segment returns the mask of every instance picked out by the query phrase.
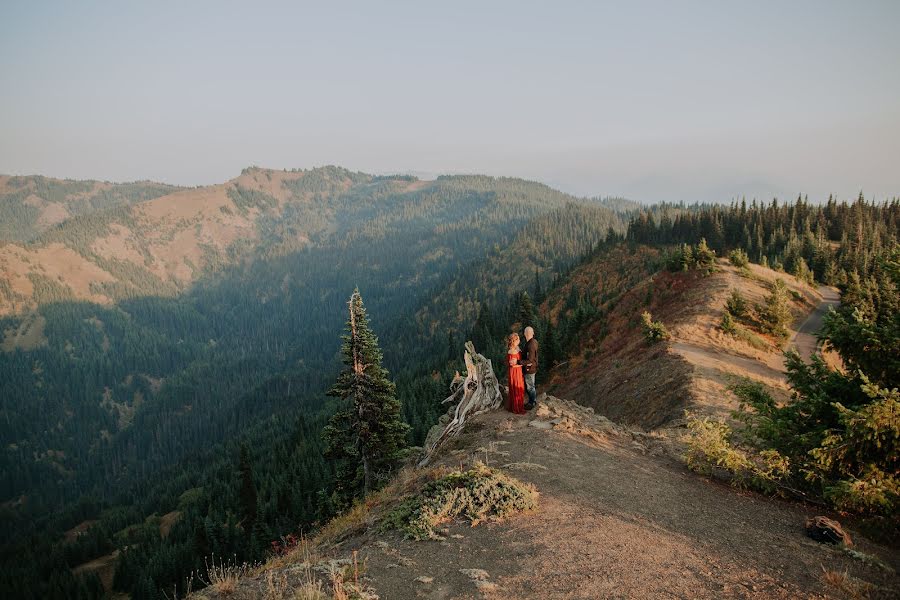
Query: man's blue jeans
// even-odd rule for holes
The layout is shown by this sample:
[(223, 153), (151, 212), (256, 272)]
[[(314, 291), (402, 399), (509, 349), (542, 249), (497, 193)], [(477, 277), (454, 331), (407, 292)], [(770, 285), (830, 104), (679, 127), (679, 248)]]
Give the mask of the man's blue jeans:
[(536, 397), (535, 374), (524, 374), (524, 381), (530, 404), (534, 404), (536, 401)]

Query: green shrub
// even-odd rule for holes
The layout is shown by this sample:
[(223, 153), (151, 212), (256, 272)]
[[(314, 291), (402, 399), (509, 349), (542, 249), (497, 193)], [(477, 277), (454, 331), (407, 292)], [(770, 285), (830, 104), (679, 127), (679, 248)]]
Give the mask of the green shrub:
[(705, 417), (688, 416), (687, 426), (689, 433), (686, 439), (688, 449), (685, 458), (687, 465), (690, 469), (703, 474), (710, 475), (718, 468), (726, 472), (733, 486), (769, 493), (778, 491), (782, 482), (790, 473), (790, 462), (776, 450), (768, 449), (757, 453), (736, 447), (732, 441), (732, 430), (726, 423)]
[(849, 409), (838, 403), (834, 404), (842, 427), (830, 430), (819, 446), (808, 452), (813, 460), (809, 478), (823, 482), (825, 497), (841, 510), (890, 514), (900, 506), (900, 399), (900, 392), (896, 388), (889, 390), (870, 383), (864, 378), (863, 390), (873, 401), (858, 410)]
[(716, 258), (716, 254), (714, 250), (710, 249), (705, 238), (701, 238), (699, 243), (694, 250), (694, 259), (698, 269), (705, 270), (707, 274), (716, 270), (715, 264)]
[(707, 274), (714, 272), (716, 269), (715, 264), (716, 256), (715, 251), (709, 248), (705, 238), (701, 238), (700, 242), (694, 246), (687, 244), (683, 244), (669, 254), (666, 260), (666, 268), (671, 271), (688, 271), (692, 269), (697, 269), (703, 271)]
[(406, 499), (385, 517), (381, 524), (382, 529), (400, 529), (407, 537), (418, 540), (437, 538), (436, 526), (461, 515), (475, 525), (482, 521), (500, 518), (518, 512), (535, 509), (538, 495), (533, 487), (477, 462), (469, 471), (455, 471), (425, 485), (420, 494)]
[(742, 249), (734, 249), (729, 254), (729, 260), (731, 264), (739, 268), (744, 268), (748, 266), (749, 262), (749, 258), (746, 252)]
[(747, 301), (738, 289), (733, 289), (729, 297), (726, 302), (726, 310), (733, 316), (739, 318), (743, 318), (747, 316)]
[[(757, 447), (771, 449), (791, 459), (799, 485), (815, 496), (822, 497), (837, 509), (862, 513), (892, 515), (900, 506), (900, 402), (900, 392), (893, 388), (889, 390), (870, 383), (863, 375), (861, 389), (854, 390), (855, 381), (836, 371), (831, 371), (818, 356), (811, 364), (806, 364), (794, 353), (788, 353), (788, 377), (795, 394), (791, 402), (785, 405), (776, 402), (761, 384), (747, 380), (731, 388), (743, 403), (738, 417), (748, 424), (745, 432)], [(834, 398), (839, 398), (856, 408), (846, 408)]]
[(653, 321), (650, 313), (646, 311), (641, 315), (645, 336), (649, 343), (654, 343), (670, 339), (670, 335), (662, 322), (658, 321)]
[(723, 315), (720, 325), (720, 328), (726, 333), (733, 335), (736, 331), (736, 325), (730, 312), (726, 311)]
[(778, 277), (773, 283), (763, 305), (756, 308), (763, 330), (776, 336), (783, 338), (788, 335), (788, 327), (793, 319), (789, 303), (788, 289), (784, 281)]

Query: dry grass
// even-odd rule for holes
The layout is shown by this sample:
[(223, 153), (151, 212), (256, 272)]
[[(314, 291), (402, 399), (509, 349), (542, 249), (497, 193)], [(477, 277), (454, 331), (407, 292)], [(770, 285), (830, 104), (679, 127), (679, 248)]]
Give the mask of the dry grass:
[(386, 486), (337, 516), (321, 528), (312, 539), (302, 538), (297, 548), (285, 555), (271, 558), (264, 566), (265, 570), (302, 563), (314, 564), (320, 560), (319, 551), (333, 545), (354, 535), (362, 534), (399, 503), (401, 498), (408, 496), (417, 490), (426, 482), (437, 479), (447, 473), (448, 469), (444, 467), (434, 467), (427, 469), (416, 469), (410, 466), (400, 470)]
[(321, 582), (316, 579), (311, 568), (307, 568), (304, 574), (304, 580), (300, 582), (299, 587), (294, 587), (288, 583), (287, 575), (281, 571), (270, 570), (266, 574), (264, 596), (264, 600), (328, 600), (328, 596), (323, 590)]
[(226, 596), (231, 594), (236, 590), (239, 580), (243, 577), (250, 574), (255, 571), (257, 566), (246, 563), (239, 564), (233, 563), (229, 564), (223, 560), (220, 564), (216, 564), (214, 555), (210, 562), (206, 562), (207, 576), (205, 583), (213, 590), (218, 593)]
[(856, 579), (849, 575), (847, 571), (841, 572), (828, 570), (823, 567), (822, 581), (827, 586), (840, 592), (847, 598), (854, 600), (866, 600), (870, 598), (875, 588), (872, 584)]
[(362, 582), (361, 577), (362, 572), (358, 560), (356, 551), (354, 551), (351, 565), (342, 567), (332, 566), (329, 571), (329, 576), (332, 589), (332, 600), (374, 600), (379, 597), (366, 585)]

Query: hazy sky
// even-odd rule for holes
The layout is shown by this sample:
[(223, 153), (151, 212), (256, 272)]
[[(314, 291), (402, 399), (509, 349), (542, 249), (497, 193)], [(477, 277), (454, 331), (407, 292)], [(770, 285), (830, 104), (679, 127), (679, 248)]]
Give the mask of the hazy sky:
[(477, 172), (528, 177), (580, 195), (620, 195), (643, 201), (670, 200), (727, 201), (738, 195), (793, 198), (801, 190), (815, 200), (828, 195), (900, 196), (900, 1), (722, 2), (359, 2), (55, 2), (2, 0), (0, 10), (0, 173), (119, 180), (150, 179), (191, 185), (225, 181), (250, 164), (276, 168), (335, 164), (369, 172)]

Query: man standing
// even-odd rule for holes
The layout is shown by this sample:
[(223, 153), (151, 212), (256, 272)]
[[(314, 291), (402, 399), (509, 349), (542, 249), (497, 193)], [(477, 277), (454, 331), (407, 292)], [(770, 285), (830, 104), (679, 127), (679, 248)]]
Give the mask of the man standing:
[(524, 381), (528, 397), (528, 401), (525, 405), (525, 409), (530, 410), (534, 408), (536, 404), (536, 395), (535, 377), (538, 366), (538, 343), (534, 336), (534, 330), (530, 325), (524, 329), (524, 336), (526, 341), (523, 354), (524, 354), (523, 363)]

